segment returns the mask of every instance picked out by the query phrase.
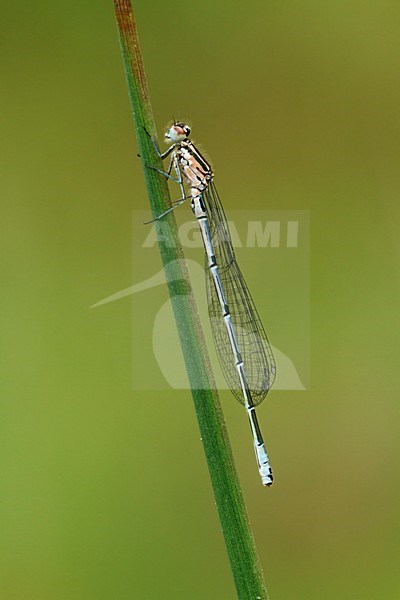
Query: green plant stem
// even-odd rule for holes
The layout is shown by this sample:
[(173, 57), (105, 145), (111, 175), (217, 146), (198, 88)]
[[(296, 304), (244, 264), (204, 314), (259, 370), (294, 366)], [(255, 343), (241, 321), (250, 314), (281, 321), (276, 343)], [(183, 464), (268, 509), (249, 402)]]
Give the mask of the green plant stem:
[[(207, 353), (195, 303), (179, 238), (174, 214), (172, 212), (156, 224), (161, 256), (187, 370), (203, 445), (238, 596), (242, 600), (264, 600), (268, 597), (232, 455), (230, 444)], [(156, 132), (132, 7), (130, 0), (114, 0), (114, 7), (139, 148), (150, 203), (154, 217), (164, 211), (171, 204), (165, 178), (145, 165), (151, 164), (163, 170), (162, 164), (145, 130), (156, 138)], [(214, 595), (210, 589), (210, 597)]]

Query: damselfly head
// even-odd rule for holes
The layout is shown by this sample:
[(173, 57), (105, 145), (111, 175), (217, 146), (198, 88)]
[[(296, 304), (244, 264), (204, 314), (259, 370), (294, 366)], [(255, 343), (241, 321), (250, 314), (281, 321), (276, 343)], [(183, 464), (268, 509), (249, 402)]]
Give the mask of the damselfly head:
[(180, 122), (175, 122), (172, 126), (168, 128), (165, 134), (165, 140), (167, 143), (170, 142), (176, 143), (181, 141), (189, 137), (191, 130), (189, 126), (184, 123)]

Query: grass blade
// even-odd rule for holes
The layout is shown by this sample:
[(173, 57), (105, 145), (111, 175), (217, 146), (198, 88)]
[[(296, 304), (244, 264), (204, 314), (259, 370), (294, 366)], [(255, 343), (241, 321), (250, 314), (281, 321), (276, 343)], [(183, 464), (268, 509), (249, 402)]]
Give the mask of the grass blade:
[[(187, 370), (200, 431), (219, 515), (239, 600), (266, 600), (268, 596), (263, 577), (234, 464), (229, 440), (213, 378), (195, 303), (178, 234), (173, 211), (162, 222), (156, 222), (161, 256)], [(115, 14), (140, 154), (142, 160), (145, 180), (153, 215), (158, 215), (168, 208), (170, 201), (167, 184), (163, 177), (145, 165), (150, 164), (162, 169), (162, 164), (151, 143), (145, 129), (156, 138), (156, 133), (131, 0), (114, 0)]]

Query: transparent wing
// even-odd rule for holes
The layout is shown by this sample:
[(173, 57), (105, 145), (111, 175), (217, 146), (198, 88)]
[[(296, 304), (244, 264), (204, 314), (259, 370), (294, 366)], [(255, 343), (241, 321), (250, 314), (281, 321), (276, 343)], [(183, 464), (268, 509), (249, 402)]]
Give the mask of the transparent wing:
[[(275, 378), (276, 370), (275, 362), (269, 342), (242, 274), (236, 261), (225, 213), (212, 180), (203, 194), (209, 216), (209, 223), (212, 242), (220, 277), (235, 331), (254, 405), (258, 405), (265, 397)], [(210, 269), (206, 268), (206, 274), (208, 308), (212, 331), (219, 361), (227, 383), (230, 389), (239, 402), (245, 404), (239, 378), (226, 327), (221, 314), (221, 308)]]

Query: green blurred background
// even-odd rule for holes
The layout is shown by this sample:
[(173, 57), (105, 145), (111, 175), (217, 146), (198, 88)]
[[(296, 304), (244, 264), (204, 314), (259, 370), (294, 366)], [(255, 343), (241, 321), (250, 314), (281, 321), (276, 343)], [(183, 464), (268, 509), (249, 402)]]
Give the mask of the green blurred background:
[[(111, 2), (85, 2), (2, 3), (2, 161), (1, 244), (2, 248), (1, 553), (1, 597), (10, 600), (233, 599), (235, 595), (190, 396), (170, 389), (139, 391), (132, 385), (132, 343), (148, 355), (148, 380), (160, 377), (152, 353), (152, 319), (168, 294), (162, 285), (136, 298), (135, 309), (139, 325), (133, 326), (131, 297), (89, 311), (99, 299), (153, 275), (160, 267), (159, 257), (139, 264), (132, 255), (132, 210), (148, 210)], [(227, 391), (221, 394), (237, 465), (272, 600), (397, 599), (400, 593), (398, 570), (399, 531), (398, 342), (400, 27), (400, 5), (395, 1), (273, 2), (250, 0), (246, 3), (170, 1), (138, 3), (136, 12), (155, 116), (160, 133), (172, 114), (191, 118), (195, 138), (204, 144), (218, 174), (218, 186), (231, 209), (310, 210), (310, 325), (310, 388), (306, 391), (274, 391), (259, 411), (266, 430), (277, 479), (272, 489), (262, 489), (256, 472), (245, 415)], [(243, 250), (240, 255), (255, 298), (266, 297), (274, 286), (269, 332), (277, 347), (294, 309), (289, 280), (258, 277)]]

